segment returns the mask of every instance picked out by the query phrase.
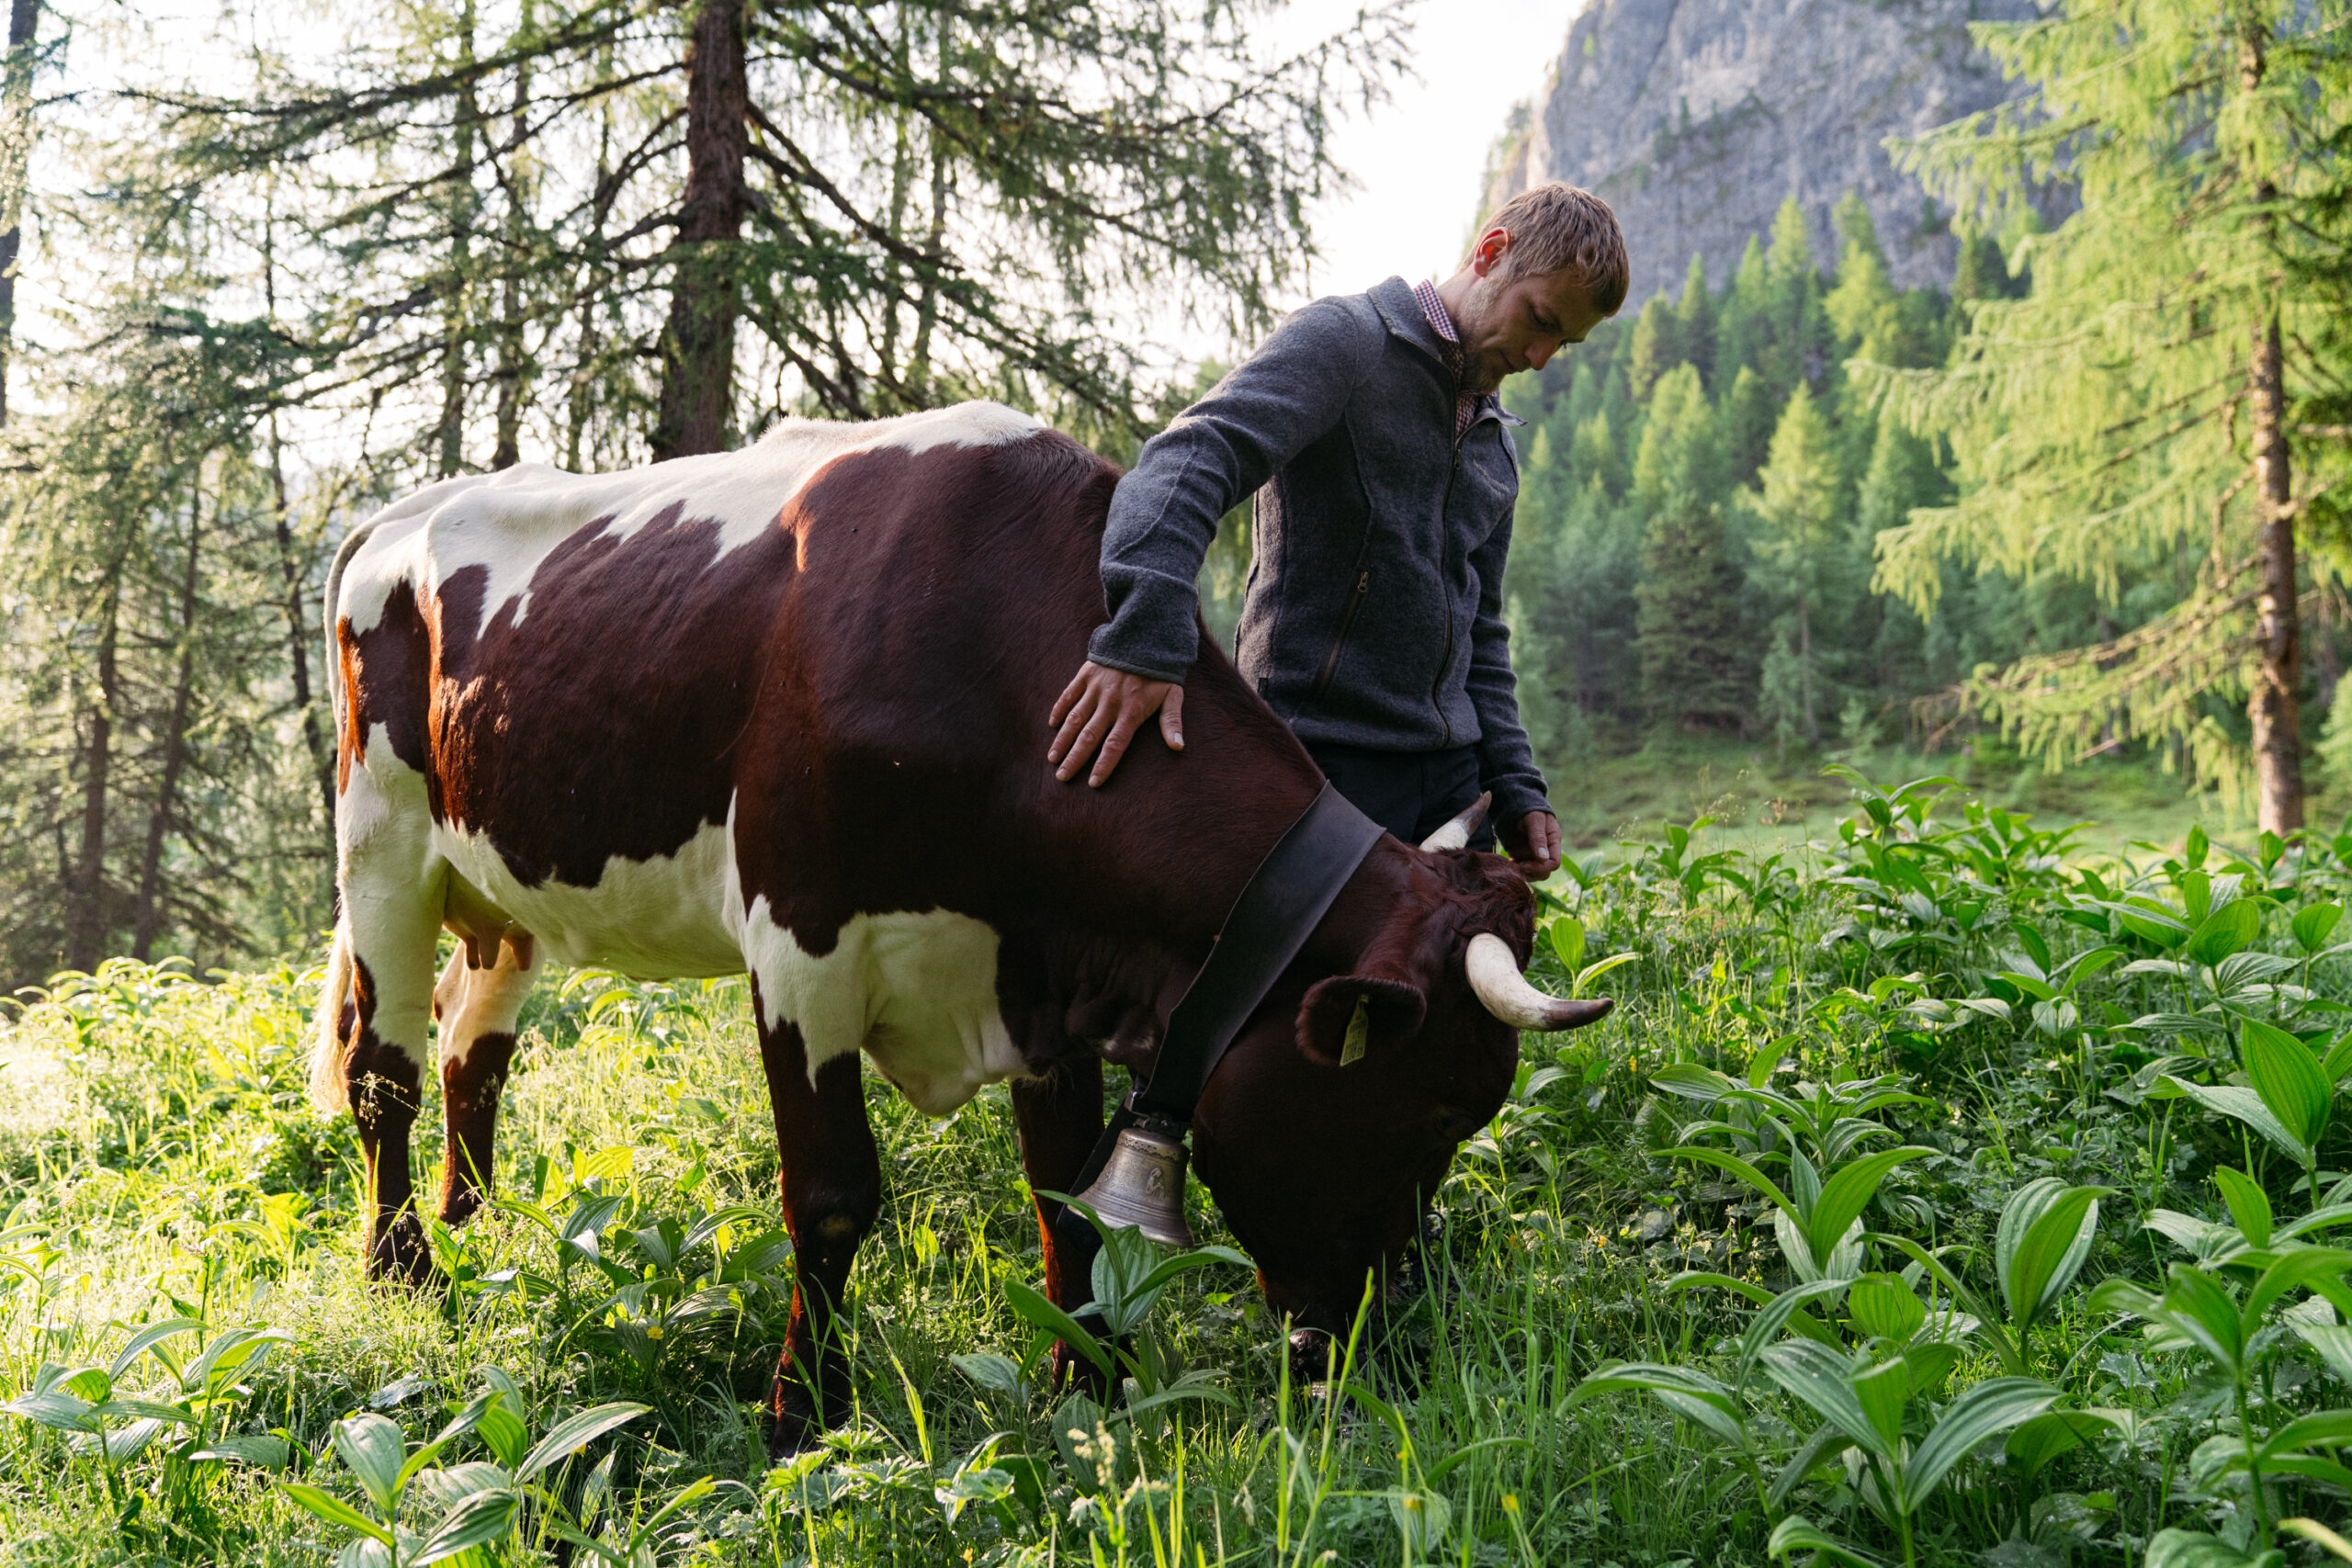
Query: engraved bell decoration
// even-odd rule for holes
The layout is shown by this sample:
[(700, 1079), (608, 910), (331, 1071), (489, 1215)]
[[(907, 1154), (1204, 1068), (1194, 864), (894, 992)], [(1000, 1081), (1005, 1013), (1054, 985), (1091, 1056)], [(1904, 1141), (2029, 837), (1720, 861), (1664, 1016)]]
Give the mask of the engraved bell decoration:
[(1148, 1117), (1122, 1130), (1098, 1178), (1076, 1198), (1111, 1226), (1136, 1228), (1152, 1242), (1179, 1248), (1190, 1247), (1194, 1241), (1184, 1218), (1183, 1200), (1188, 1155), (1180, 1123)]

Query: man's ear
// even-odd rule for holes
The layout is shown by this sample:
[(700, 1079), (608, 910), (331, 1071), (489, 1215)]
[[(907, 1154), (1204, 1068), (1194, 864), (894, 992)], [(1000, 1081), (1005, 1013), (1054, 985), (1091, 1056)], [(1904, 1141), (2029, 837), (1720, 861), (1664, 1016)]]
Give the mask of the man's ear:
[(1426, 1014), (1427, 996), (1419, 987), (1390, 975), (1359, 974), (1336, 976), (1317, 983), (1306, 994), (1297, 1017), (1296, 1036), (1300, 1050), (1312, 1060), (1326, 1066), (1347, 1066), (1370, 1051), (1417, 1033)]

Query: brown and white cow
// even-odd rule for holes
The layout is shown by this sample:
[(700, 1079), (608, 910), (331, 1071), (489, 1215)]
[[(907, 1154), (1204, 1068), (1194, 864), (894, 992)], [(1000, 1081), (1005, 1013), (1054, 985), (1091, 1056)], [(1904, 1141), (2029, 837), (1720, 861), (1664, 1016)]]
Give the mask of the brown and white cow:
[[(881, 1174), (860, 1090), (860, 1052), (928, 1114), (948, 1113), (989, 1082), (1009, 1079), (1031, 1183), (1066, 1191), (1102, 1126), (1102, 1062), (1144, 1063), (1244, 881), (1322, 784), (1306, 752), (1204, 636), (1187, 694), (1188, 750), (1140, 748), (1103, 791), (1056, 784), (1045, 761), (1052, 701), (1102, 614), (1096, 555), (1115, 469), (1011, 409), (984, 402), (864, 425), (788, 422), (746, 450), (591, 478), (531, 466), (435, 484), (358, 528), (339, 555), (328, 596), (339, 737), (339, 876), (343, 912), (322, 998), (312, 1089), (322, 1108), (355, 1110), (374, 1190), (368, 1263), (379, 1277), (419, 1279), (428, 1267), (408, 1159), (435, 1016), (447, 1139), (438, 1213), (456, 1224), (481, 1203), (519, 1007), (544, 957), (661, 978), (749, 973), (781, 1157), (782, 1209), (797, 1245), (797, 1297), (775, 1396), (779, 1450), (846, 1404), (848, 1369), (826, 1325), (881, 1200)], [(1193, 1122), (1196, 1164), (1277, 1311), (1315, 1330), (1345, 1327), (1370, 1271), (1399, 1261), (1458, 1142), (1494, 1114), (1512, 1080), (1519, 1023), (1582, 1021), (1524, 982), (1534, 905), (1522, 877), (1501, 858), (1380, 841), (1215, 1073)], [(1086, 1261), (1059, 1249), (1043, 1201), (1048, 1289), (1066, 1308), (1089, 1298)], [(1360, 998), (1369, 998), (1370, 1051), (1341, 1066), (1340, 1041)], [(463, 943), (436, 987), (434, 956), (444, 927)]]

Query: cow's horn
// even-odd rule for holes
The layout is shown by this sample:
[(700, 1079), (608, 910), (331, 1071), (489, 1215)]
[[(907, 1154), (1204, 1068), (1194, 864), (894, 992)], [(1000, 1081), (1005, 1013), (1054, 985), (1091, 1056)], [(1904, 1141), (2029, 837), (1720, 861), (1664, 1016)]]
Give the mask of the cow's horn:
[(1472, 935), (1464, 957), (1464, 969), (1473, 990), (1488, 1011), (1501, 1021), (1523, 1031), (1555, 1032), (1584, 1026), (1606, 1015), (1613, 1006), (1612, 998), (1560, 998), (1546, 994), (1526, 980), (1509, 945), (1498, 936), (1482, 932)]
[(1472, 805), (1430, 835), (1419, 846), (1423, 851), (1432, 852), (1464, 848), (1468, 844), (1470, 837), (1484, 820), (1491, 801), (1491, 791), (1481, 794)]

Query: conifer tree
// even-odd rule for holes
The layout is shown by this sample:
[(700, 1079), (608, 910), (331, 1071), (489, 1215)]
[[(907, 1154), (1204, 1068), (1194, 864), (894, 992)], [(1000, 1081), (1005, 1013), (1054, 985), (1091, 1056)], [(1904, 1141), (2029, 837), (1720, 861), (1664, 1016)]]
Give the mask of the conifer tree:
[(1777, 660), (1769, 663), (1762, 707), (1785, 735), (1792, 732), (1811, 743), (1818, 742), (1825, 685), (1822, 662), (1815, 644), (1815, 624), (1825, 602), (1838, 585), (1838, 503), (1839, 480), (1832, 431), (1807, 386), (1800, 383), (1789, 400), (1771, 440), (1770, 457), (1747, 502), (1764, 525), (1754, 545), (1769, 585), (1788, 610), (1777, 636)]
[(1683, 291), (1676, 308), (1676, 330), (1682, 360), (1696, 367), (1704, 383), (1713, 389), (1715, 386), (1717, 310), (1710, 290), (1702, 256), (1694, 253), (1686, 275)]
[(1678, 322), (1674, 308), (1662, 293), (1652, 297), (1643, 307), (1636, 321), (1625, 358), (1624, 375), (1630, 395), (1637, 401), (1648, 399), (1659, 378), (1684, 359), (1678, 340)]
[[(2340, 444), (2300, 431), (2288, 412), (2305, 387), (2342, 376), (2303, 350), (2322, 329), (2310, 300), (2283, 287), (2280, 249), (2301, 205), (2344, 181), (2327, 139), (2342, 126), (2346, 99), (2314, 89), (2324, 62), (2342, 55), (2346, 18), (2341, 5), (2243, 0), (2222, 8), (2178, 0), (2137, 0), (2125, 7), (2073, 0), (2049, 20), (1979, 29), (1989, 50), (2031, 89), (2018, 105), (1964, 121), (1917, 143), (1906, 162), (1977, 222), (1994, 228), (2027, 203), (2037, 179), (2053, 172), (2077, 193), (2081, 207), (2055, 231), (2026, 241), (2032, 288), (2018, 301), (1977, 298), (1951, 369), (1889, 378), (1906, 418), (1952, 435), (1965, 486), (1962, 498), (1881, 537), (1881, 581), (1927, 610), (1937, 601), (1943, 559), (2081, 581), (2113, 605), (2132, 568), (2183, 549), (2202, 552), (2194, 591), (2163, 615), (2093, 646), (2026, 659), (1974, 690), (1980, 706), (2055, 766), (2118, 737), (2186, 743), (2203, 774), (2252, 783), (2260, 826), (2284, 834), (2304, 821), (2298, 705), (2302, 683), (2295, 527), (2318, 487), (2311, 465), (2339, 465)], [(2251, 736), (2243, 745), (2206, 711), (2209, 695), (2243, 701)]]

